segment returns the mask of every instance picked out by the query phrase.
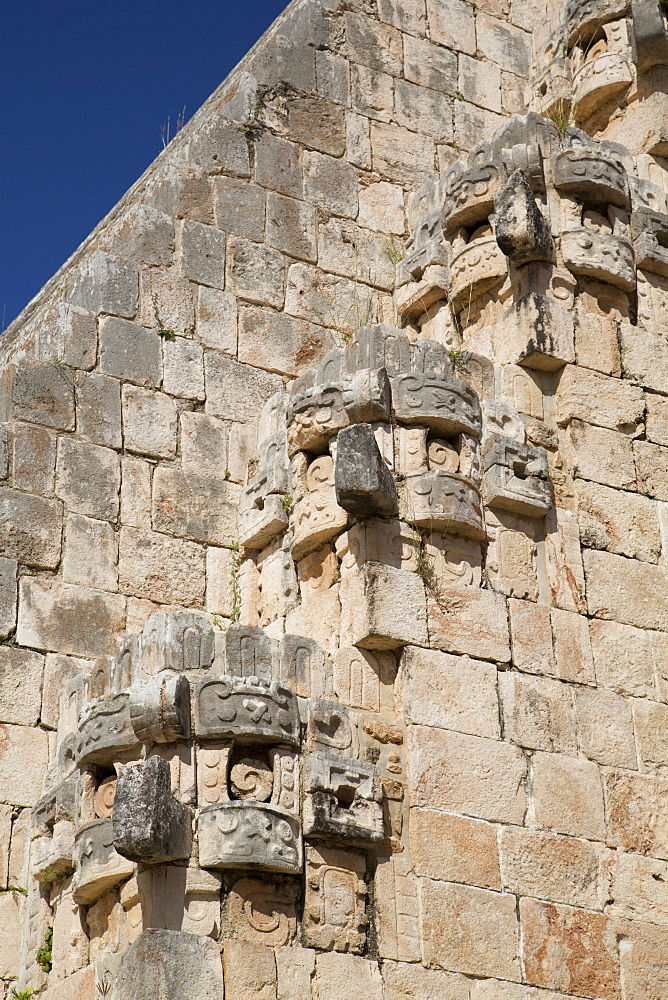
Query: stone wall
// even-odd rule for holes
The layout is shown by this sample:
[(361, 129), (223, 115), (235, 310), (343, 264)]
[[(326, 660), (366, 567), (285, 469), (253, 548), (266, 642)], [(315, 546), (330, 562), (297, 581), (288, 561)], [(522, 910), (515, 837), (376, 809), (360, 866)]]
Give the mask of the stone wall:
[(535, 8), (523, 2), (472, 5), (462, 0), (296, 0), (3, 337), (0, 555), (0, 995), (27, 985), (49, 998), (180, 996), (235, 1000), (378, 998), (659, 1000), (666, 992), (668, 933), (665, 718), (668, 711), (668, 617), (665, 539), (668, 468), (666, 35), (658, 5), (614, 2)]

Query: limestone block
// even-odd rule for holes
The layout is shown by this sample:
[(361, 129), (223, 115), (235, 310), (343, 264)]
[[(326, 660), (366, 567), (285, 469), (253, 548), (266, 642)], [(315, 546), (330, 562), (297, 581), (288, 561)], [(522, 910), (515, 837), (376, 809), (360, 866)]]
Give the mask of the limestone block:
[(125, 379), (136, 384), (154, 387), (159, 386), (161, 381), (161, 342), (157, 333), (148, 330), (136, 323), (110, 316), (105, 316), (100, 319), (100, 368), (102, 373)]
[(509, 744), (493, 740), (424, 727), (412, 726), (408, 732), (407, 759), (412, 762), (409, 771), (411, 801), (417, 806), (451, 810), (494, 822), (523, 823), (526, 801), (523, 783), (526, 772), (526, 761), (520, 750)]
[[(602, 915), (530, 899), (521, 899), (520, 904), (520, 917), (522, 929), (522, 950), (527, 980), (534, 985), (577, 993), (582, 996), (612, 998), (620, 996), (619, 972), (615, 934), (612, 922)], [(545, 949), (549, 938), (550, 947)]]
[(311, 1000), (311, 985), (315, 970), (315, 963), (316, 953), (312, 949), (289, 947), (278, 947), (275, 952), (277, 971), (277, 990), (278, 1000)]
[(200, 285), (198, 291), (196, 318), (196, 335), (205, 347), (215, 348), (232, 357), (237, 355), (237, 301), (235, 296), (228, 292)]
[(495, 359), (500, 363), (510, 363), (540, 370), (555, 370), (575, 360), (573, 319), (564, 306), (552, 299), (536, 293), (531, 293), (503, 313), (494, 333)]
[[(636, 749), (634, 737), (631, 705), (624, 698), (602, 691), (576, 690), (576, 701), (580, 739), (582, 751), (590, 758), (602, 764), (635, 769), (637, 765)], [(644, 736), (637, 722), (641, 756), (644, 757), (642, 745)], [(645, 714), (644, 709), (654, 705), (649, 703), (640, 707), (641, 717)], [(659, 709), (663, 706), (654, 706)]]
[(603, 800), (599, 770), (595, 764), (587, 760), (555, 754), (535, 753), (532, 758), (534, 821), (536, 826), (575, 836), (598, 840), (605, 840), (605, 826)]
[(644, 401), (642, 391), (639, 387), (618, 379), (613, 379), (569, 365), (562, 371), (556, 395), (557, 417), (558, 424), (564, 425), (573, 418), (617, 430), (631, 431), (642, 420), (644, 411)]
[(342, 642), (368, 649), (392, 649), (408, 644), (427, 645), (426, 607), (423, 580), (416, 574), (379, 563), (369, 562), (342, 582), (341, 600), (343, 617), (342, 630)]
[(314, 838), (341, 840), (348, 843), (366, 845), (383, 839), (382, 792), (379, 774), (375, 765), (345, 757), (329, 754), (322, 751), (314, 751), (305, 757), (303, 778), (305, 796), (303, 810), (304, 835)]
[(151, 864), (181, 859), (189, 856), (191, 849), (191, 810), (172, 795), (169, 764), (157, 756), (151, 756), (146, 761), (136, 765), (125, 766), (120, 769), (113, 811), (113, 824), (114, 846), (118, 853), (132, 861)]
[(227, 449), (229, 426), (218, 418), (201, 413), (187, 411), (180, 414), (182, 469), (187, 474), (211, 476), (225, 479), (228, 470), (228, 460)]
[[(597, 549), (604, 549), (617, 554), (650, 562), (657, 562), (661, 545), (657, 505), (645, 496), (630, 494), (588, 482), (577, 481), (575, 485), (576, 491), (581, 538), (584, 545)], [(643, 462), (647, 462), (650, 477), (656, 482), (655, 471), (660, 474), (660, 468), (648, 461), (651, 457), (650, 452), (637, 450), (636, 457), (639, 475), (642, 475)], [(637, 442), (635, 446), (648, 444), (646, 442)]]
[(285, 293), (286, 261), (282, 255), (269, 247), (238, 237), (230, 237), (228, 242), (227, 281), (228, 290), (245, 299), (260, 305), (269, 305), (280, 309), (283, 305)]
[(120, 462), (117, 453), (110, 449), (69, 438), (60, 437), (58, 447), (56, 493), (65, 503), (68, 510), (98, 518), (112, 520), (119, 514)]
[(666, 825), (666, 795), (668, 784), (665, 778), (631, 774), (619, 771), (610, 771), (605, 776), (605, 789), (608, 819), (608, 841), (639, 854), (650, 854), (663, 859), (668, 856), (664, 833)]
[(55, 911), (53, 927), (52, 958), (52, 978), (58, 981), (77, 972), (88, 964), (89, 954), (88, 942), (83, 915), (78, 905), (74, 903), (70, 888), (63, 888), (57, 894), (55, 900)]
[[(495, 215), (495, 233), (498, 244), (503, 252), (517, 267), (532, 261), (548, 261), (554, 259), (554, 247), (547, 220), (536, 204), (535, 198), (524, 173), (519, 169), (511, 174), (506, 185), (495, 197), (494, 205)], [(471, 67), (460, 65), (460, 75), (468, 69), (472, 82), (481, 76), (478, 65), (470, 59)], [(493, 107), (480, 100), (476, 102), (500, 112), (500, 74), (497, 70), (499, 82), (498, 89), (498, 106)], [(488, 82), (489, 68), (483, 76)]]
[(601, 849), (587, 841), (569, 837), (558, 837), (551, 834), (514, 827), (505, 827), (501, 832), (499, 843), (506, 890), (521, 896), (536, 896), (543, 899), (596, 909), (600, 907), (599, 890), (599, 867), (601, 856)]
[(68, 367), (47, 362), (43, 363), (25, 361), (18, 364), (14, 371), (9, 374), (11, 412), (15, 418), (33, 423), (41, 424), (60, 430), (74, 430), (75, 423), (74, 408), (74, 372)]
[(44, 657), (30, 650), (1, 646), (0, 651), (0, 722), (29, 726), (36, 725), (40, 715), (42, 682), (44, 670)]
[(598, 682), (602, 686), (618, 693), (646, 697), (655, 697), (655, 670), (658, 677), (664, 676), (668, 644), (662, 633), (656, 633), (613, 622), (595, 620), (590, 622), (591, 644)]
[(0, 557), (0, 634), (7, 635), (16, 627), (17, 607), (17, 560)]
[(111, 819), (96, 819), (83, 825), (76, 834), (74, 856), (75, 872), (72, 883), (73, 895), (75, 902), (86, 905), (94, 902), (115, 886), (132, 876), (135, 870), (135, 865), (116, 853), (113, 842), (113, 825)]
[(577, 363), (582, 366), (605, 374), (619, 377), (621, 373), (621, 363), (617, 332), (617, 324), (608, 316), (602, 316), (581, 311), (577, 314), (575, 330)]
[(0, 936), (0, 976), (4, 979), (13, 979), (19, 975), (23, 924), (22, 915), (22, 898), (19, 893), (5, 892), (0, 894), (0, 918), (2, 922), (3, 932)]
[(430, 373), (416, 373), (395, 376), (392, 383), (393, 405), (397, 419), (409, 426), (420, 425), (446, 436), (464, 432), (479, 436), (481, 419), (477, 395), (466, 383), (454, 378)]
[[(501, 890), (501, 880), (496, 830), (494, 826), (481, 821), (426, 809), (412, 809), (410, 818), (411, 858), (417, 875), (445, 881), (455, 881), (480, 887)], [(439, 843), (438, 852), (433, 850), (434, 843)]]
[(427, 597), (428, 619), (431, 646), (451, 653), (466, 654), (478, 658), (507, 662), (510, 658), (509, 633), (505, 598), (493, 591), (472, 587), (439, 588), (437, 592), (430, 592)]
[(334, 952), (319, 952), (316, 959), (316, 980), (317, 996), (322, 1000), (381, 1000), (383, 995), (381, 975), (376, 961), (352, 955), (342, 956)]
[(519, 954), (519, 930), (514, 896), (456, 884), (425, 879), (422, 883), (422, 902), (421, 925), (425, 961), (455, 971), (495, 976), (517, 981), (521, 978)]
[(624, 852), (614, 852), (606, 859), (605, 874), (609, 882), (614, 903), (610, 908), (610, 913), (638, 921), (647, 920), (655, 924), (666, 926), (668, 914), (665, 884), (664, 880), (667, 866), (667, 862)]
[(551, 615), (556, 671), (555, 675), (563, 680), (583, 684), (594, 684), (595, 677), (587, 619), (583, 616), (564, 610), (552, 608)]
[(185, 538), (222, 545), (229, 545), (236, 541), (237, 516), (236, 505), (238, 487), (219, 478), (187, 474), (170, 468), (158, 467), (153, 475), (153, 527), (159, 531), (163, 531)]
[(48, 736), (43, 730), (8, 724), (2, 724), (0, 728), (2, 739), (0, 754), (0, 775), (3, 799), (16, 805), (32, 805), (39, 796), (44, 765), (47, 758)]
[(544, 451), (515, 438), (491, 433), (486, 436), (482, 450), (483, 471), (482, 496), (486, 506), (529, 517), (543, 517), (553, 504), (553, 492), (549, 477), (547, 457)]
[[(267, 871), (298, 873), (302, 867), (302, 849), (300, 825), (292, 812), (271, 804), (236, 800), (207, 806), (199, 812), (199, 854), (201, 867), (222, 869), (231, 868), (259, 868)], [(262, 828), (262, 843), (258, 843), (257, 829)]]
[(323, 368), (328, 361), (337, 379), (313, 387), (296, 385), (291, 396), (287, 414), (288, 430), (288, 451), (291, 458), (297, 450), (319, 451), (328, 446), (330, 439), (350, 423), (364, 422), (371, 423), (388, 421), (390, 413), (390, 390), (386, 370), (382, 368), (372, 368), (341, 377), (340, 366), (343, 360), (341, 353), (323, 359)]
[(468, 479), (455, 473), (431, 471), (406, 477), (401, 494), (401, 514), (404, 519), (421, 527), (433, 529), (444, 533), (451, 532), (468, 538), (481, 539), (484, 535), (480, 494)]
[(606, 552), (584, 551), (585, 572), (587, 579), (587, 601), (590, 614), (596, 617), (607, 618), (644, 628), (668, 631), (668, 606), (664, 600), (665, 572), (663, 568), (635, 560), (630, 560)]
[(625, 434), (611, 430), (598, 428), (579, 420), (570, 421), (566, 434), (566, 445), (572, 457), (572, 467), (574, 476), (595, 481), (614, 488), (636, 490), (636, 475), (634, 462), (633, 443)]
[(21, 582), (17, 639), (19, 644), (41, 649), (91, 657), (114, 654), (118, 634), (124, 628), (125, 612), (125, 601), (122, 597), (46, 578), (24, 577)]
[(650, 701), (643, 701), (634, 706), (635, 723), (639, 757), (646, 769), (662, 775), (668, 775), (668, 745), (664, 733), (664, 728), (668, 713), (667, 706)]
[(337, 438), (335, 477), (336, 501), (345, 510), (357, 517), (391, 517), (396, 515), (398, 507), (397, 491), (391, 474), (378, 448), (373, 430), (369, 424), (362, 423), (352, 425), (341, 430)]
[(225, 256), (226, 244), (225, 235), (212, 227), (185, 218), (179, 226), (179, 249), (181, 274), (192, 281), (222, 289), (225, 285)]
[(505, 671), (499, 678), (499, 691), (506, 738), (532, 749), (576, 754), (578, 745), (576, 717), (571, 690), (557, 681), (546, 678), (537, 678)]
[(156, 929), (147, 929), (124, 953), (111, 995), (112, 1000), (148, 1000), (160, 995), (179, 997), (183, 1000), (222, 1000), (224, 994), (223, 973), (218, 944), (209, 938), (180, 931)]
[(578, 524), (575, 514), (562, 508), (555, 508), (546, 518), (546, 541), (545, 548), (547, 581), (552, 600), (557, 607), (582, 613), (586, 611), (585, 596), (585, 584)]
[(500, 68), (490, 63), (486, 63), (484, 73), (480, 73), (477, 61), (463, 54), (460, 57), (459, 86), (465, 100), (496, 112), (501, 112), (501, 73)]
[(194, 703), (195, 735), (209, 738), (232, 737), (236, 740), (251, 742), (279, 742), (297, 745), (299, 741), (299, 717), (296, 698), (290, 688), (276, 682), (260, 680), (257, 675), (241, 677), (224, 675), (219, 678), (208, 678), (198, 683), (194, 692)]
[(56, 453), (56, 437), (54, 433), (44, 428), (34, 425), (15, 422), (12, 426), (12, 461), (14, 486), (20, 489), (39, 494), (53, 494)]
[(341, 616), (341, 609), (339, 599), (339, 584), (335, 584), (326, 591), (314, 593), (309, 600), (288, 613), (285, 622), (286, 634), (307, 635), (312, 636), (320, 646), (327, 650), (334, 650), (338, 647)]
[(476, 51), (475, 30), (475, 15), (468, 5), (461, 0), (457, 0), (451, 14), (446, 15), (441, 6), (434, 0), (427, 0), (427, 10), (431, 37), (438, 44), (473, 55)]
[(60, 559), (62, 527), (62, 502), (55, 500), (48, 500), (33, 496), (6, 488), (0, 488), (0, 543), (4, 556), (30, 566), (55, 569)]
[(661, 336), (643, 328), (621, 323), (619, 327), (619, 338), (623, 372), (626, 377), (636, 380), (642, 385), (660, 392), (665, 391), (666, 377), (668, 370), (668, 352), (665, 341)]
[(108, 523), (73, 513), (67, 517), (65, 535), (65, 549), (63, 559), (63, 578), (65, 582), (98, 589), (113, 591), (117, 590), (118, 573), (117, 569), (118, 553), (118, 542), (116, 534)]
[[(427, 969), (419, 964), (400, 962), (384, 961), (382, 971), (385, 997), (389, 1000), (444, 1000), (469, 1000), (469, 981), (464, 976), (435, 969)], [(478, 981), (470, 983), (474, 988)]]
[(204, 382), (203, 357), (202, 347), (188, 339), (178, 337), (172, 341), (163, 339), (163, 388), (172, 395), (188, 399), (203, 400), (205, 395)]
[(121, 429), (121, 415), (120, 384), (116, 379), (95, 373), (77, 373), (76, 386), (77, 429), (81, 436), (93, 443), (112, 448), (119, 448), (122, 442)]
[(152, 465), (145, 461), (135, 457), (122, 458), (121, 467), (120, 516), (122, 525), (151, 529), (151, 483)]
[(8, 884), (9, 860), (10, 850), (10, 844), (12, 828), (12, 816), (13, 810), (11, 806), (4, 805), (0, 807), (0, 887), (5, 888)]
[(518, 670), (549, 676), (557, 676), (552, 640), (550, 617), (550, 609), (546, 606), (527, 601), (509, 599), (508, 604), (512, 645), (512, 663)]
[(363, 950), (366, 939), (366, 885), (364, 879), (366, 868), (366, 861), (363, 855), (334, 848), (320, 847), (306, 847), (306, 890), (304, 910), (304, 934), (306, 945), (315, 948), (360, 954)]
[(146, 272), (141, 275), (141, 305), (140, 320), (143, 326), (160, 330), (167, 328), (172, 332), (187, 336), (192, 335), (194, 322), (193, 286), (186, 280), (171, 273), (157, 272)]
[(206, 412), (229, 419), (245, 422), (254, 422), (257, 418), (258, 408), (272, 396), (282, 390), (282, 380), (278, 375), (266, 373), (248, 365), (238, 363), (226, 357), (219, 351), (210, 351), (205, 354)]
[(663, 500), (668, 500), (668, 448), (664, 448), (646, 441), (637, 441), (633, 445), (639, 488), (653, 497)]
[(295, 562), (341, 532), (347, 526), (348, 514), (337, 502), (334, 484), (323, 486), (310, 492), (295, 504), (292, 516), (294, 532), (292, 547), (292, 555)]
[(279, 671), (281, 682), (288, 685), (301, 697), (325, 697), (332, 694), (331, 663), (321, 646), (314, 640), (298, 635), (288, 634), (281, 637), (279, 655)]
[(56, 884), (56, 888), (60, 882), (71, 875), (74, 851), (74, 825), (69, 819), (55, 820), (49, 836), (36, 836), (30, 843), (30, 866), (32, 875), (44, 885)]
[(82, 266), (67, 294), (67, 300), (77, 306), (96, 312), (110, 313), (119, 316), (133, 317), (136, 313), (138, 304), (138, 267), (133, 263), (101, 250), (97, 250)]
[(408, 645), (403, 651), (400, 670), (402, 697), (406, 718), (413, 723), (429, 726), (436, 726), (469, 734), (494, 738), (500, 738), (498, 701), (496, 692), (497, 674), (495, 666), (466, 656), (460, 657)]
[[(188, 729), (169, 717), (173, 702), (178, 705), (185, 696), (186, 702), (183, 713), (188, 716), (187, 693), (184, 685), (172, 677), (171, 673), (211, 667), (214, 654), (214, 630), (207, 618), (200, 614), (177, 610), (170, 613), (158, 612), (150, 616), (143, 626), (141, 634), (132, 640), (131, 657), (131, 679), (138, 684), (137, 689), (142, 699), (148, 699), (146, 704), (163, 704), (165, 725), (173, 734), (164, 739), (157, 735), (151, 738), (161, 741), (167, 741), (181, 737)], [(165, 670), (171, 674), (166, 680), (167, 686), (161, 694), (149, 690), (142, 682)], [(122, 649), (117, 659), (123, 658)], [(130, 682), (123, 679), (122, 685)]]
[(315, 217), (314, 209), (305, 203), (270, 191), (267, 197), (267, 240), (270, 246), (291, 256), (313, 263), (317, 260)]

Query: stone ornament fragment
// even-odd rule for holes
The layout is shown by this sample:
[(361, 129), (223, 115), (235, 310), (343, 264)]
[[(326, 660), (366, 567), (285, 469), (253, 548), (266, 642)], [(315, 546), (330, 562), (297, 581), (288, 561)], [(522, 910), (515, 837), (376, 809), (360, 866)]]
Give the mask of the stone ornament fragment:
[(130, 877), (135, 871), (135, 864), (117, 853), (114, 846), (113, 823), (111, 819), (96, 819), (81, 826), (77, 831), (74, 848), (74, 863), (75, 871), (72, 884), (74, 901), (80, 904), (91, 904), (116, 885)]
[(495, 216), (495, 236), (500, 249), (517, 267), (535, 261), (550, 261), (554, 259), (554, 245), (547, 220), (536, 204), (535, 197), (522, 171), (518, 169), (512, 173), (503, 189), (496, 195), (494, 204)]
[(392, 384), (394, 413), (397, 420), (408, 426), (425, 426), (438, 434), (453, 435), (464, 432), (477, 436), (480, 432), (480, 409), (476, 393), (467, 384), (451, 375), (447, 376), (433, 372), (428, 374), (414, 373), (401, 375), (394, 378)]
[(307, 846), (306, 851), (306, 885), (304, 907), (304, 937), (309, 947), (362, 954), (366, 941), (366, 885), (364, 879), (366, 868), (366, 859), (361, 854), (336, 848)]
[(298, 873), (302, 867), (302, 845), (299, 819), (286, 809), (266, 803), (249, 803), (239, 800), (204, 807), (200, 812), (198, 825), (199, 843), (199, 856), (201, 867), (218, 869), (233, 868), (258, 868), (268, 871)]
[(187, 680), (182, 674), (173, 677), (159, 676), (152, 678), (143, 685), (131, 688), (129, 704), (131, 723), (137, 738), (143, 742), (169, 743), (178, 740), (188, 739), (190, 735), (190, 688)]
[(549, 479), (547, 455), (544, 450), (527, 443), (524, 426), (518, 414), (510, 407), (498, 402), (485, 402), (485, 429), (482, 447), (483, 474), (482, 495), (486, 506), (529, 517), (543, 517), (554, 504), (553, 489)]
[(177, 997), (181, 1000), (224, 1000), (223, 972), (219, 944), (210, 938), (181, 931), (150, 928), (144, 931), (136, 941), (124, 952), (111, 994), (111, 1000), (154, 1000), (158, 997)]
[(289, 944), (294, 939), (297, 925), (297, 903), (294, 885), (287, 880), (268, 881), (244, 877), (235, 882), (228, 894), (226, 932), (228, 936), (238, 938), (269, 947), (281, 947)]
[(303, 777), (304, 789), (303, 824), (304, 836), (338, 840), (353, 844), (367, 844), (379, 841), (383, 839), (382, 789), (378, 770), (373, 764), (320, 751), (315, 751), (305, 756)]
[(188, 858), (192, 844), (192, 810), (173, 796), (171, 788), (171, 774), (168, 762), (154, 755), (140, 764), (120, 767), (113, 809), (113, 824), (114, 846), (118, 853), (132, 861), (145, 864), (154, 864)]
[(296, 698), (290, 688), (276, 682), (262, 682), (256, 677), (244, 678), (224, 675), (200, 681), (195, 687), (194, 702), (195, 735), (204, 738), (215, 738), (228, 737), (240, 741), (265, 743), (270, 742), (299, 745), (299, 717)]
[(468, 479), (459, 475), (435, 471), (431, 471), (407, 477), (403, 485), (401, 500), (402, 517), (411, 524), (445, 533), (449, 532), (474, 539), (484, 539), (484, 530), (480, 494)]
[(125, 691), (104, 697), (91, 701), (83, 710), (80, 718), (75, 749), (75, 760), (79, 767), (91, 763), (108, 764), (121, 752), (137, 748), (140, 742), (133, 728), (130, 712), (130, 692)]
[(394, 480), (380, 452), (372, 429), (369, 424), (361, 423), (342, 429), (337, 438), (335, 477), (336, 500), (338, 505), (356, 517), (394, 517), (398, 509), (398, 498)]
[(597, 232), (590, 228), (581, 228), (563, 233), (561, 240), (561, 250), (565, 264), (573, 273), (608, 282), (624, 291), (631, 292), (635, 287), (635, 265), (632, 246), (628, 240), (609, 234)]

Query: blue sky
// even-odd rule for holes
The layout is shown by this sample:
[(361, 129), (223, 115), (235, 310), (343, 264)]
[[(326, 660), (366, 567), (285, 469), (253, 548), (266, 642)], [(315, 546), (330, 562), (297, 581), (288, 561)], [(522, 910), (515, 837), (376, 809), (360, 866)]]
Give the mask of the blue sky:
[(189, 119), (284, 8), (288, 0), (61, 0), (4, 0), (0, 48), (0, 131), (2, 146), (0, 160), (0, 329), (4, 329), (145, 169), (162, 148), (161, 127), (171, 115), (172, 128), (184, 105)]

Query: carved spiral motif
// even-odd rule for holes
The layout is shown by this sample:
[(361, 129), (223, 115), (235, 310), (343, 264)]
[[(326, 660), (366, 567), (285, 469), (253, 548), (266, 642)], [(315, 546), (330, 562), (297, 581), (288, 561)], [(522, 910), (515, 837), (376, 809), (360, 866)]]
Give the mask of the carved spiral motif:
[(117, 784), (117, 780), (116, 776), (110, 776), (103, 780), (94, 795), (93, 803), (96, 815), (101, 818), (111, 818), (115, 797)]
[(271, 797), (273, 786), (273, 774), (271, 769), (265, 761), (255, 758), (243, 758), (232, 766), (230, 774), (230, 791), (233, 798), (261, 802), (267, 801)]

